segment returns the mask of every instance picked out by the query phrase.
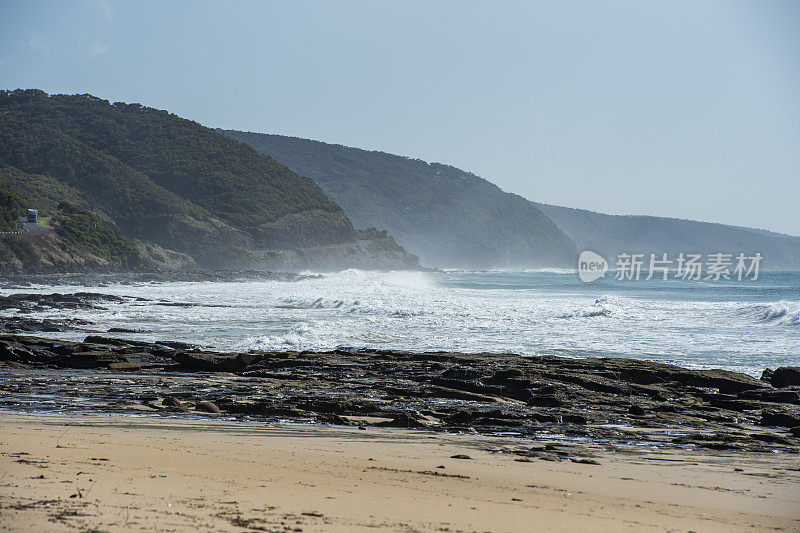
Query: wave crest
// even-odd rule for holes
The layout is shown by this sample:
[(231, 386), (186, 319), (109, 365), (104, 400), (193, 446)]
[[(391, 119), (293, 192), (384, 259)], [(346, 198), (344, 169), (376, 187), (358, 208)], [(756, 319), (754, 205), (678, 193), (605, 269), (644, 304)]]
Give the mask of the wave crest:
[(583, 308), (559, 315), (556, 317), (561, 319), (578, 318), (609, 317), (612, 316), (612, 308), (616, 307), (620, 307), (620, 303), (619, 299), (613, 296), (605, 295), (597, 298), (593, 304)]
[(800, 326), (800, 302), (793, 302), (784, 300), (771, 304), (753, 306), (758, 315), (759, 320), (780, 325), (796, 326)]

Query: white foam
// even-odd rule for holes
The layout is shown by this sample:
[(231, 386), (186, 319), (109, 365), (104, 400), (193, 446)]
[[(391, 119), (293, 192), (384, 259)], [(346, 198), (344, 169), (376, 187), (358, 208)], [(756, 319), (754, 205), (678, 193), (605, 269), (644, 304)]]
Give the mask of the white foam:
[(755, 306), (759, 314), (761, 320), (779, 325), (794, 326), (800, 326), (800, 302), (793, 302), (784, 300), (772, 304)]
[[(76, 317), (95, 322), (98, 333), (117, 326), (146, 332), (134, 338), (145, 340), (179, 340), (224, 350), (332, 349), (339, 346), (376, 347), (409, 350), (457, 350), (471, 352), (511, 352), (531, 355), (550, 350), (565, 350), (576, 353), (629, 356), (693, 365), (704, 365), (747, 370), (757, 375), (763, 368), (800, 363), (800, 305), (789, 288), (787, 300), (758, 304), (738, 300), (734, 292), (720, 300), (718, 285), (706, 296), (695, 284), (687, 284), (685, 292), (674, 297), (675, 283), (654, 289), (621, 290), (584, 284), (575, 277), (543, 273), (485, 273), (373, 272), (351, 270), (292, 282), (264, 280), (247, 282), (171, 283), (86, 288), (95, 292), (177, 302), (220, 305), (224, 307), (166, 307), (144, 302), (108, 303), (105, 310), (50, 310), (32, 315), (41, 318)], [(28, 289), (24, 292), (77, 292), (81, 287)], [(51, 334), (63, 338), (82, 338), (87, 332)]]

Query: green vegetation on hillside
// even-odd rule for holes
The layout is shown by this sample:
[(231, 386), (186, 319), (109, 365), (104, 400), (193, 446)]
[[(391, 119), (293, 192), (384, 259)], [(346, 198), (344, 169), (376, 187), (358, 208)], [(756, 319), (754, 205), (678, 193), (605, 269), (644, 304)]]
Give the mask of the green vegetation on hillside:
[[(328, 214), (327, 218), (316, 216), (307, 224), (320, 227), (320, 239), (315, 240), (314, 227), (304, 227), (300, 233), (311, 245), (329, 242), (331, 238), (344, 242), (353, 239), (353, 230), (338, 205), (326, 197), (310, 179), (300, 177), (281, 164), (213, 130), (169, 113), (134, 104), (111, 103), (88, 95), (48, 95), (41, 91), (0, 91), (0, 112), (6, 119), (0, 126), (7, 134), (2, 143), (7, 144), (0, 161), (24, 171), (44, 174), (62, 181), (83, 192), (91, 203), (97, 203), (104, 212), (119, 222), (120, 226), (142, 238), (160, 233), (156, 226), (166, 219), (174, 226), (204, 225), (212, 233), (225, 233), (213, 245), (229, 242), (234, 246), (246, 245), (251, 238), (256, 246), (286, 245), (287, 236), (271, 234), (269, 225), (284, 217), (312, 212)], [(159, 236), (161, 244), (180, 249), (180, 239), (165, 240), (165, 233), (175, 233), (187, 228), (175, 227)], [(194, 242), (189, 251), (197, 251)]]
[[(138, 268), (146, 263), (136, 250), (153, 262), (165, 257), (167, 265), (194, 265), (211, 268), (255, 267), (261, 252), (294, 251), (281, 257), (301, 257), (300, 249), (333, 250), (330, 246), (342, 245), (344, 250), (359, 239), (346, 213), (311, 180), (297, 175), (282, 164), (221, 133), (169, 113), (135, 104), (111, 103), (89, 95), (50, 95), (38, 90), (0, 91), (0, 175), (10, 194), (1, 210), (7, 226), (21, 213), (12, 198), (25, 198), (26, 206), (39, 209), (56, 231), (47, 238), (31, 240), (49, 248), (51, 255), (44, 254), (44, 269), (80, 260), (81, 249), (92, 257), (88, 263), (105, 268), (106, 260), (114, 268)], [(408, 263), (408, 254), (386, 235), (377, 239), (385, 249), (396, 248), (400, 264)], [(382, 261), (389, 265), (390, 257), (382, 252)], [(64, 256), (56, 251), (64, 243)], [(15, 255), (5, 246), (3, 254)]]
[(0, 173), (0, 231), (16, 231), (18, 228), (18, 223), (19, 217), (25, 213), (25, 208), (22, 201), (3, 178), (2, 173)]
[[(38, 208), (40, 215), (47, 215), (52, 229), (20, 235), (4, 235), (0, 243), (0, 260), (6, 263), (16, 259), (25, 272), (38, 272), (44, 266), (38, 246), (54, 246), (62, 250), (55, 255), (66, 252), (106, 261), (109, 267), (115, 269), (137, 270), (148, 265), (132, 242), (121, 234), (114, 224), (85, 209), (79, 192), (44, 176), (26, 174), (12, 167), (0, 168), (0, 213), (1, 231), (18, 231), (18, 219), (25, 214), (28, 208)], [(60, 192), (66, 198), (76, 199), (81, 203), (77, 205), (65, 200), (54, 206)], [(54, 234), (54, 238), (38, 239), (46, 234)], [(8, 264), (2, 264), (0, 271), (6, 271)]]
[(114, 225), (96, 215), (88, 211), (81, 210), (76, 206), (63, 201), (59, 206), (59, 214), (53, 218), (53, 223), (58, 233), (88, 248), (91, 253), (109, 262), (112, 266), (136, 271), (145, 265), (139, 253), (130, 241), (119, 233)]
[[(135, 104), (111, 103), (89, 95), (50, 95), (38, 90), (0, 91), (0, 175), (15, 194), (27, 197), (43, 216), (57, 215), (58, 205), (65, 201), (83, 214), (74, 219), (53, 217), (59, 232), (116, 264), (131, 265), (130, 249), (119, 244), (111, 229), (127, 237), (158, 246), (168, 257), (174, 251), (191, 255), (200, 267), (233, 267), (253, 261), (252, 250), (287, 250), (352, 243), (359, 239), (346, 213), (309, 178), (301, 177), (273, 159), (218, 132), (169, 113)], [(9, 217), (19, 212), (3, 208)], [(98, 233), (86, 232), (96, 224)]]
[[(74, 190), (80, 191), (92, 208), (110, 217), (126, 235), (142, 240), (151, 240), (165, 247), (196, 253), (210, 245), (232, 242), (241, 244), (245, 238), (234, 229), (226, 226), (204, 210), (153, 183), (149, 178), (113, 157), (87, 146), (71, 137), (48, 127), (29, 123), (16, 116), (0, 112), (0, 165), (12, 166), (28, 174), (41, 174)], [(38, 203), (40, 198), (32, 196), (31, 201)]]
[(57, 213), (59, 204), (63, 201), (82, 209), (90, 208), (84, 196), (80, 191), (60, 181), (40, 174), (27, 174), (13, 167), (0, 168), (0, 181), (2, 181), (20, 197), (36, 199), (26, 207), (38, 209), (40, 217), (52, 216)]

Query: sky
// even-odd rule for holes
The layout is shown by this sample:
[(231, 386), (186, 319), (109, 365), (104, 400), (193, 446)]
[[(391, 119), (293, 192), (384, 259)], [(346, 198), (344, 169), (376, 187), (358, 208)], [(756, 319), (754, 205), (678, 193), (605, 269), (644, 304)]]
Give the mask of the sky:
[(297, 136), (455, 165), (532, 200), (617, 214), (648, 214), (744, 225), (800, 236), (800, 1), (637, 1), (327, 1), (78, 1), (0, 0), (0, 88), (38, 88), (50, 93), (88, 93), (112, 101), (136, 102), (198, 121), (207, 126)]

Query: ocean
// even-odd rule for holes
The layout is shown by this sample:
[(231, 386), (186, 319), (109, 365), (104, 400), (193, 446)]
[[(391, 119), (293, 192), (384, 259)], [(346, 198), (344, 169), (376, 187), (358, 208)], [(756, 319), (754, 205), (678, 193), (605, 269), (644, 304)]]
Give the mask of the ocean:
[[(102, 310), (46, 310), (27, 315), (42, 318), (78, 318), (90, 323), (73, 331), (35, 334), (75, 340), (96, 333), (138, 340), (177, 340), (219, 350), (321, 350), (362, 347), (422, 351), (502, 352), (526, 355), (553, 354), (574, 357), (620, 356), (666, 362), (694, 368), (724, 368), (759, 376), (764, 368), (800, 364), (800, 272), (762, 272), (756, 281), (615, 280), (611, 275), (591, 283), (582, 283), (574, 271), (513, 271), (379, 272), (349, 270), (310, 276), (294, 281), (188, 282), (137, 283), (87, 287), (68, 285), (0, 289), (2, 296), (18, 292), (69, 293), (84, 291), (135, 297), (122, 303), (101, 303)], [(136, 333), (104, 333), (110, 328), (133, 329)]]

